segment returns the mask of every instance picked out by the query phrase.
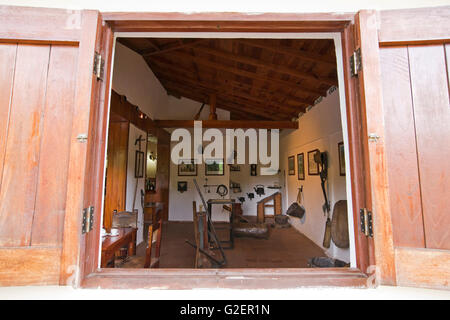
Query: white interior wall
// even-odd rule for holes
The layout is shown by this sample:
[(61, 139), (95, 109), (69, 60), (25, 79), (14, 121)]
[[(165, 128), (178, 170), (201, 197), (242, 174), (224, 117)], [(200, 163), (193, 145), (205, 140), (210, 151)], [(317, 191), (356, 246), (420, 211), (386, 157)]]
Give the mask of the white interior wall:
[[(338, 200), (347, 199), (346, 192), (346, 176), (340, 176), (339, 170), (338, 143), (343, 141), (343, 136), (340, 118), (339, 96), (338, 89), (321, 101), (299, 119), (299, 129), (291, 132), (283, 132), (280, 141), (280, 162), (281, 170), (285, 172), (284, 207), (288, 208), (297, 198), (298, 188), (303, 185), (303, 204), (306, 210), (305, 216), (301, 219), (294, 217), (290, 217), (291, 225), (304, 234), (323, 249), (322, 243), (325, 229), (326, 217), (322, 209), (324, 199), (319, 175), (308, 175), (308, 152), (318, 148), (321, 152), (327, 151), (329, 164), (328, 173), (328, 190), (327, 194), (331, 207), (331, 216), (334, 205)], [(330, 248), (325, 251), (329, 256), (350, 262), (350, 249), (339, 249), (332, 243)], [(305, 180), (298, 180), (297, 154), (304, 152), (305, 159)], [(287, 160), (289, 156), (295, 156), (295, 175), (287, 175)]]
[[(201, 203), (202, 203), (194, 184), (193, 180), (196, 179), (205, 200), (221, 198), (216, 192), (216, 187), (205, 188), (206, 180), (208, 185), (217, 185), (224, 184), (228, 189), (229, 183), (229, 167), (226, 163), (225, 146), (223, 152), (225, 160), (224, 175), (220, 176), (205, 176), (205, 164), (203, 163), (197, 165), (197, 176), (178, 176), (178, 165), (171, 161), (170, 166), (169, 199), (169, 221), (193, 221), (192, 201), (196, 201), (198, 210)], [(212, 210), (212, 219), (215, 221), (228, 221), (229, 217), (228, 213), (219, 205), (213, 205)], [(188, 185), (186, 192), (178, 192), (178, 181), (186, 181)], [(171, 144), (171, 150), (178, 143), (173, 141)], [(203, 142), (203, 146), (209, 145), (209, 142)], [(192, 154), (195, 146), (192, 146)], [(218, 119), (221, 120), (220, 115), (218, 115)], [(211, 193), (207, 193), (209, 189)]]
[[(258, 197), (253, 188), (259, 184), (267, 186), (281, 183), (278, 175), (260, 175), (260, 164), (257, 169), (258, 176), (250, 176), (250, 164), (239, 165), (242, 170), (231, 172), (226, 160), (231, 156), (225, 155), (225, 170), (223, 176), (205, 176), (205, 164), (198, 165), (197, 171), (198, 175), (194, 177), (182, 176), (178, 176), (178, 166), (172, 162), (170, 167), (169, 214), (169, 220), (174, 221), (192, 221), (192, 201), (195, 200), (198, 206), (201, 202), (192, 180), (195, 178), (199, 184), (206, 201), (209, 199), (216, 199), (221, 197), (216, 192), (216, 187), (206, 188), (203, 187), (206, 183), (205, 177), (209, 185), (213, 185), (224, 184), (228, 189), (228, 194), (224, 198), (233, 198), (237, 200), (238, 196), (247, 198), (242, 205), (244, 215), (251, 215), (256, 216), (257, 212), (257, 201), (280, 190), (277, 190), (265, 188), (265, 195)], [(213, 208), (212, 220), (221, 221), (228, 221), (229, 214), (223, 210), (221, 206), (215, 205)], [(177, 190), (177, 181), (188, 181), (188, 190), (182, 193)], [(230, 181), (241, 184), (241, 193), (234, 193), (230, 187)], [(255, 198), (250, 201), (246, 193), (254, 192)], [(273, 209), (268, 208), (265, 214), (273, 214)], [(248, 158), (248, 142), (245, 151)], [(205, 141), (202, 145), (206, 146), (210, 143)], [(178, 142), (173, 142), (171, 148)]]
[[(136, 239), (136, 244), (140, 244), (143, 240), (143, 209), (141, 204), (140, 189), (145, 190), (145, 179), (141, 178), (137, 180), (135, 177), (135, 161), (136, 151), (139, 150), (139, 145), (135, 145), (135, 142), (141, 134), (144, 139), (141, 143), (141, 149), (145, 154), (146, 146), (146, 132), (138, 128), (132, 124), (130, 124), (129, 132), (128, 153), (127, 173), (126, 194), (126, 211), (132, 211), (133, 207), (133, 200), (135, 200), (135, 207), (138, 211), (138, 229)], [(136, 182), (137, 184), (136, 195), (135, 192)]]
[(118, 93), (126, 96), (128, 101), (133, 104), (138, 106), (143, 112), (153, 119), (160, 114), (161, 110), (166, 110), (168, 103), (168, 97), (164, 89), (156, 77), (141, 56), (135, 52), (119, 43), (116, 43), (114, 54), (114, 59), (112, 83), (112, 89)]
[[(240, 171), (236, 171), (230, 172), (230, 180), (241, 185), (241, 193), (235, 193), (231, 192), (232, 197), (236, 198), (241, 197), (245, 197), (245, 200), (242, 204), (243, 215), (256, 216), (257, 214), (257, 202), (266, 197), (282, 190), (280, 189), (269, 189), (268, 186), (281, 185), (282, 181), (280, 179), (281, 175), (260, 175), (260, 165), (257, 166), (257, 176), (250, 176), (250, 164), (243, 165), (240, 165)], [(261, 196), (257, 195), (254, 189), (258, 185), (263, 185), (265, 188), (265, 194)], [(265, 208), (265, 214), (270, 215), (274, 214), (274, 208)], [(250, 200), (247, 194), (250, 193), (254, 193), (254, 199)], [(269, 204), (273, 204), (273, 200), (267, 203)]]

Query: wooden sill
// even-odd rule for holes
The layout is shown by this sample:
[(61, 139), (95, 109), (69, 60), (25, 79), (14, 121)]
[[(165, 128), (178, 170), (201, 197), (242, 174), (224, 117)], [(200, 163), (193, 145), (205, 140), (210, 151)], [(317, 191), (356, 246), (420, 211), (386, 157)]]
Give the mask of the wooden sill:
[(364, 288), (368, 287), (368, 276), (357, 269), (351, 268), (315, 268), (293, 269), (289, 268), (265, 269), (114, 269), (100, 269), (86, 277), (82, 284), (83, 288), (131, 289), (143, 288), (148, 289), (183, 289), (206, 288), (253, 289), (280, 289), (306, 287), (343, 287)]

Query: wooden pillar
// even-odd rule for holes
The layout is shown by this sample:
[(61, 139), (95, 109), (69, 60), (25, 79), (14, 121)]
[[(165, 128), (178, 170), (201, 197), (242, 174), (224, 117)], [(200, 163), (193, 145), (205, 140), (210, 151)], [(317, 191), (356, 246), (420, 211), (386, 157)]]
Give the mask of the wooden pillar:
[(210, 95), (210, 101), (209, 99), (210, 109), (209, 120), (217, 120), (216, 107), (216, 94), (214, 93)]
[(261, 201), (257, 203), (257, 223), (264, 223), (265, 219), (265, 212), (264, 203), (265, 202)]
[(277, 192), (275, 195), (274, 200), (274, 216), (276, 215), (280, 215), (282, 214), (281, 197), (281, 193)]

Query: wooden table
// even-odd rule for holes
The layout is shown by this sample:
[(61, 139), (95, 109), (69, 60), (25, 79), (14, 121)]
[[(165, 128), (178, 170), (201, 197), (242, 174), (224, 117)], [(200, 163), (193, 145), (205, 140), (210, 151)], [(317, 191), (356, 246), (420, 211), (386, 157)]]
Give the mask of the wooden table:
[(137, 228), (119, 228), (119, 234), (115, 236), (107, 236), (103, 237), (102, 242), (101, 267), (101, 268), (105, 268), (110, 260), (114, 258), (115, 252), (125, 245), (128, 245), (128, 256), (135, 255), (136, 242), (136, 238)]

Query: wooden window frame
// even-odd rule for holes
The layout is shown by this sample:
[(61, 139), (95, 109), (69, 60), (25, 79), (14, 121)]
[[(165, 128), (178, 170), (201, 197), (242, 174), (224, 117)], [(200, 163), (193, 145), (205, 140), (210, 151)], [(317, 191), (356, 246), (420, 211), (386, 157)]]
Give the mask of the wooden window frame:
[[(235, 32), (299, 33), (312, 32), (341, 34), (346, 102), (350, 160), (350, 169), (352, 176), (352, 187), (355, 247), (357, 264), (357, 268), (335, 268), (313, 269), (303, 268), (211, 269), (98, 269), (92, 266), (98, 265), (98, 249), (86, 247), (86, 255), (93, 259), (87, 267), (82, 268), (80, 276), (80, 286), (84, 288), (146, 288), (177, 289), (210, 288), (255, 289), (264, 288), (290, 288), (316, 286), (326, 286), (367, 287), (372, 285), (373, 276), (367, 274), (373, 262), (373, 241), (364, 237), (358, 230), (359, 212), (358, 208), (363, 208), (366, 200), (365, 168), (367, 168), (367, 157), (363, 157), (366, 142), (361, 135), (362, 114), (358, 109), (358, 83), (351, 78), (348, 62), (355, 46), (353, 25), (356, 13), (342, 14), (328, 13), (306, 14), (262, 14), (218, 13), (192, 14), (170, 13), (119, 13), (102, 13), (103, 24), (111, 28), (106, 42), (107, 51), (111, 54), (114, 32)], [(109, 90), (111, 74), (111, 57), (109, 55), (104, 90)], [(104, 99), (102, 114), (107, 114), (108, 99)], [(104, 157), (97, 157), (100, 167), (104, 168)], [(100, 227), (98, 223), (92, 232), (100, 233)], [(103, 150), (105, 141), (98, 141), (101, 146), (96, 150)], [(103, 122), (103, 133), (107, 124)]]

